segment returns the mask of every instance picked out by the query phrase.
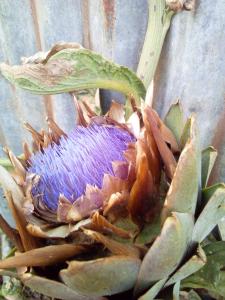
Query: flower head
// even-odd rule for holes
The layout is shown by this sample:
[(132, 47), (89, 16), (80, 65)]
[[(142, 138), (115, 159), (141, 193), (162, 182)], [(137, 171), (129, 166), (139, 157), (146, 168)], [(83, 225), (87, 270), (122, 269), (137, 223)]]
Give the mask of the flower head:
[(28, 173), (36, 173), (40, 178), (38, 182), (32, 189), (32, 193), (33, 197), (41, 197), (48, 208), (56, 212), (58, 205), (58, 200), (61, 193), (72, 203), (79, 197), (84, 194), (87, 184), (102, 188), (104, 174), (114, 175), (112, 164), (113, 161), (125, 161), (123, 153), (126, 150), (129, 143), (134, 141), (134, 137), (127, 131), (113, 126), (93, 125), (88, 127), (78, 126), (66, 137), (62, 136), (60, 140), (59, 144), (54, 143), (33, 155), (30, 159), (31, 166), (28, 169)]

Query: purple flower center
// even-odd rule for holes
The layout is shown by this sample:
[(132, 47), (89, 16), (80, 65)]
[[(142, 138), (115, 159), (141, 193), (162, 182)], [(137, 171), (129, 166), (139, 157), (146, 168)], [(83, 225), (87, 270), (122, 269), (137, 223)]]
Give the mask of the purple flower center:
[(129, 143), (134, 141), (134, 137), (124, 130), (115, 127), (94, 125), (86, 128), (78, 125), (67, 137), (62, 137), (59, 144), (52, 145), (33, 155), (30, 160), (31, 166), (28, 170), (28, 173), (34, 173), (40, 176), (40, 180), (36, 186), (32, 188), (32, 193), (34, 197), (41, 197), (44, 202), (50, 209), (56, 211), (58, 204), (58, 199), (60, 194), (64, 194), (72, 203), (85, 192), (86, 186), (88, 184), (94, 185), (101, 189), (104, 174), (109, 174), (113, 175), (112, 161), (125, 161), (123, 153)]

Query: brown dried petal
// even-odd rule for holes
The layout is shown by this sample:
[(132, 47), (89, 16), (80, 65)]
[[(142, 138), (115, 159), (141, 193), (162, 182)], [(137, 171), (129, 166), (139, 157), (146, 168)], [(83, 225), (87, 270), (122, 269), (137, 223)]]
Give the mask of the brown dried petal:
[(113, 171), (115, 176), (123, 180), (126, 180), (128, 178), (129, 164), (125, 161), (113, 161), (112, 164)]
[(164, 163), (166, 171), (167, 176), (171, 179), (172, 179), (176, 168), (176, 161), (171, 151), (164, 140), (159, 129), (157, 125), (157, 121), (155, 119), (154, 113), (152, 113), (152, 109), (150, 107), (146, 107), (144, 111), (144, 115), (146, 119), (149, 123), (151, 131), (153, 135), (162, 159)]
[(43, 144), (43, 136), (39, 133), (28, 123), (24, 123), (25, 128), (31, 133), (33, 140), (34, 148), (38, 147), (37, 148), (36, 150), (39, 150), (41, 145)]
[(58, 202), (57, 215), (57, 220), (61, 222), (67, 222), (67, 217), (70, 210), (72, 206), (72, 203), (62, 194), (60, 194)]
[(97, 115), (91, 108), (88, 103), (84, 100), (83, 99), (82, 103), (84, 107), (85, 108), (89, 118), (92, 118), (97, 116)]
[(106, 248), (112, 252), (112, 254), (119, 255), (124, 255), (133, 257), (140, 258), (140, 253), (139, 249), (134, 246), (123, 244), (101, 234), (101, 233), (90, 230), (85, 229), (84, 232), (86, 234), (96, 241), (102, 243)]
[(92, 219), (92, 223), (94, 226), (94, 230), (106, 232), (115, 234), (123, 238), (131, 238), (131, 233), (112, 224), (108, 221), (102, 216), (97, 212), (93, 214)]
[(153, 179), (155, 185), (158, 186), (160, 182), (161, 174), (161, 161), (159, 152), (153, 136), (151, 131), (147, 130), (145, 130), (144, 135), (144, 140), (145, 146), (146, 144), (145, 150), (148, 160), (149, 165)]
[(61, 136), (62, 136), (66, 137), (67, 135), (66, 134), (57, 124), (51, 117), (48, 117), (47, 120), (48, 125), (52, 132), (53, 138), (55, 142), (58, 142)]
[(67, 218), (68, 221), (79, 221), (86, 217), (90, 216), (91, 212), (92, 213), (101, 207), (102, 207), (103, 203), (103, 193), (96, 187), (92, 186), (88, 184), (86, 187), (86, 190), (85, 195), (83, 195), (74, 201), (68, 213)]
[(25, 142), (23, 143), (23, 147), (24, 157), (27, 162), (30, 158), (32, 154), (32, 153), (27, 143)]
[(179, 147), (178, 145), (175, 137), (171, 130), (167, 127), (159, 117), (157, 113), (157, 112), (152, 109), (151, 111), (154, 116), (154, 118), (157, 123), (163, 139), (166, 143), (170, 144), (171, 148), (171, 149), (174, 153), (178, 153), (179, 151)]
[(154, 194), (154, 188), (153, 179), (151, 173), (149, 169), (147, 156), (143, 149), (142, 142), (137, 140), (137, 173), (136, 180), (131, 190), (130, 195), (128, 206), (129, 211), (134, 222), (140, 225), (144, 223), (144, 217), (148, 211), (151, 205), (150, 197)]
[(105, 174), (103, 179), (103, 183), (102, 190), (104, 196), (106, 200), (104, 201), (107, 201), (112, 194), (119, 192), (127, 191), (129, 189), (129, 185), (127, 180), (123, 180), (119, 178), (112, 176), (108, 174)]
[(0, 227), (2, 230), (7, 236), (14, 246), (21, 252), (25, 251), (24, 250), (20, 237), (16, 229), (10, 227), (10, 226), (3, 217), (4, 216), (0, 215)]
[(120, 104), (121, 103), (116, 102), (113, 100), (112, 102), (109, 110), (107, 116), (117, 122), (123, 124), (125, 123), (125, 119), (124, 115), (125, 117), (124, 105)]
[(111, 195), (111, 196), (104, 208), (103, 214), (105, 217), (106, 215), (108, 219), (113, 222), (114, 221), (118, 218), (121, 217), (126, 217), (128, 214), (127, 204), (128, 205), (129, 194), (128, 192), (118, 193), (119, 192), (116, 193)]
[(135, 137), (138, 138), (140, 135), (141, 127), (140, 123), (140, 119), (137, 112), (133, 112), (127, 121), (127, 123), (128, 127)]
[(27, 230), (26, 227), (27, 224), (25, 220), (24, 215), (22, 215), (21, 211), (17, 209), (17, 208), (12, 197), (12, 195), (10, 192), (6, 192), (5, 194), (8, 202), (9, 207), (15, 220), (17, 229), (21, 238), (22, 243), (25, 251), (27, 251), (38, 247), (38, 241), (31, 236)]
[(79, 103), (74, 93), (73, 95), (73, 99), (77, 114), (77, 125), (81, 125), (85, 127), (87, 126), (87, 122), (84, 117), (83, 112)]

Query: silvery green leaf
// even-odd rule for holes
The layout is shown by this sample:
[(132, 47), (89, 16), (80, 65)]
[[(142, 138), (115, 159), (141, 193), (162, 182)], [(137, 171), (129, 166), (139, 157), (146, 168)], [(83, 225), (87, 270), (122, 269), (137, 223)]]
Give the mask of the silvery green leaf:
[(165, 124), (166, 124), (168, 128), (170, 128), (173, 133), (174, 134), (178, 144), (180, 143), (180, 139), (184, 128), (184, 117), (181, 105), (179, 101), (176, 102), (176, 103), (171, 106), (165, 118)]
[(202, 151), (202, 186), (203, 188), (207, 186), (208, 180), (213, 167), (217, 156), (217, 152), (216, 149), (211, 146)]
[(88, 297), (81, 295), (80, 295), (62, 283), (42, 277), (26, 273), (21, 275), (21, 280), (24, 285), (32, 290), (50, 297), (54, 299), (58, 298), (64, 300), (103, 300), (103, 298), (101, 297)]
[(218, 226), (220, 235), (222, 240), (225, 241), (225, 217), (224, 217), (219, 221)]
[(160, 233), (161, 229), (161, 222), (160, 218), (158, 219), (156, 219), (156, 221), (152, 223), (148, 224), (146, 224), (135, 240), (135, 243), (138, 244), (148, 244), (152, 242)]
[(174, 273), (166, 283), (165, 286), (169, 286), (178, 281), (180, 281), (187, 277), (196, 272), (203, 267), (206, 263), (206, 256), (203, 250), (199, 244), (198, 250), (197, 248), (197, 253), (193, 256), (183, 265)]
[(145, 88), (142, 82), (132, 71), (125, 67), (113, 63), (105, 59), (100, 55), (87, 49), (73, 48), (67, 47), (55, 53), (54, 51), (50, 53), (44, 62), (36, 63), (29, 63), (17, 66), (10, 66), (3, 63), (0, 65), (0, 69), (4, 77), (17, 86), (33, 93), (38, 94), (54, 94), (74, 91), (79, 90), (98, 88), (116, 90), (128, 96), (133, 97), (137, 100), (145, 97)]
[(154, 284), (145, 294), (138, 298), (138, 300), (151, 300), (155, 299), (155, 298), (160, 291), (163, 287), (167, 279), (166, 277), (165, 279), (163, 279)]
[(149, 287), (156, 282), (167, 277), (176, 269), (184, 255), (190, 242), (193, 228), (193, 218), (190, 214), (184, 213), (173, 213), (172, 216), (167, 218), (163, 226), (161, 233), (150, 248), (144, 258), (142, 263), (138, 277), (137, 283), (135, 289), (136, 294), (140, 294), (143, 290)]
[(225, 264), (225, 242), (221, 241), (219, 242), (214, 242), (206, 245), (203, 249), (206, 254), (207, 258), (207, 262), (204, 267), (197, 272), (188, 277), (181, 282), (181, 287), (185, 288), (204, 289), (211, 293), (214, 293), (215, 295), (225, 297), (225, 284), (224, 286), (225, 278), (225, 271), (223, 271)]
[(219, 222), (221, 219), (225, 217), (225, 184), (221, 183), (205, 189), (203, 191), (203, 202), (207, 202), (203, 210), (197, 220), (194, 227), (192, 240), (199, 243), (203, 241), (205, 238), (213, 229)]
[(183, 129), (180, 139), (180, 146), (182, 150), (190, 137), (191, 131), (192, 122), (193, 116), (191, 117), (189, 117), (186, 122)]
[(22, 207), (23, 202), (24, 200), (24, 196), (21, 189), (19, 187), (16, 183), (11, 175), (4, 167), (0, 166), (0, 185), (2, 188), (4, 192), (11, 192), (16, 205), (18, 206), (16, 207)]
[(171, 212), (176, 211), (174, 212), (190, 213), (194, 215), (198, 197), (200, 176), (201, 172), (201, 156), (199, 142), (199, 138), (196, 124), (196, 120), (192, 117), (190, 120), (190, 130), (189, 137), (183, 150), (180, 155), (178, 163), (168, 192), (166, 198), (162, 214), (164, 220)]
[(11, 212), (5, 199), (4, 200), (4, 196), (1, 188), (0, 186), (0, 215), (4, 216), (4, 218), (9, 225), (13, 228), (15, 228), (16, 227), (15, 222), (12, 216)]
[(180, 281), (177, 281), (173, 288), (173, 300), (180, 300)]
[(10, 226), (15, 227), (15, 223), (12, 218), (11, 214), (6, 201), (3, 196), (2, 190), (5, 192), (9, 191), (10, 192), (11, 192), (17, 206), (18, 207), (22, 207), (23, 199), (24, 201), (24, 196), (21, 190), (16, 183), (9, 172), (3, 167), (0, 164), (0, 195), (2, 202), (1, 200), (0, 208), (0, 212), (2, 215), (10, 225)]
[(139, 259), (133, 257), (118, 255), (107, 257), (86, 261), (70, 261), (68, 268), (60, 271), (61, 278), (66, 285), (78, 293), (83, 295), (90, 296), (94, 296), (111, 295), (123, 292), (133, 288), (136, 281), (141, 262)]

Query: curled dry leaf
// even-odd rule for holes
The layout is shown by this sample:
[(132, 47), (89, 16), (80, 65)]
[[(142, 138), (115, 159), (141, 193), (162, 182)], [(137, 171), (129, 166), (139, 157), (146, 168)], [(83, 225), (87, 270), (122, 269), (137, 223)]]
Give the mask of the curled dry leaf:
[(7, 236), (13, 245), (21, 252), (23, 252), (24, 249), (21, 241), (20, 234), (19, 236), (18, 231), (13, 228), (11, 228), (1, 214), (0, 217), (0, 227), (2, 230)]
[(92, 219), (92, 225), (94, 230), (101, 231), (105, 231), (109, 233), (112, 233), (120, 237), (129, 239), (130, 238), (132, 237), (132, 234), (128, 231), (118, 227), (110, 223), (107, 219), (102, 216), (97, 212), (95, 213), (94, 213), (91, 219)]
[(8, 204), (13, 216), (16, 223), (16, 227), (19, 233), (22, 243), (24, 250), (26, 251), (37, 248), (39, 244), (39, 241), (29, 234), (29, 233), (26, 228), (27, 223), (23, 214), (17, 207), (14, 202), (14, 198), (13, 198), (11, 193), (10, 192), (6, 192), (5, 195), (8, 202)]
[(109, 117), (119, 123), (124, 124), (125, 122), (125, 114), (123, 105), (117, 102), (113, 101), (112, 102), (110, 108), (107, 114)]
[(151, 199), (153, 196), (154, 192), (153, 179), (151, 173), (149, 169), (147, 157), (144, 151), (143, 146), (141, 141), (138, 141), (136, 145), (137, 145), (137, 163), (136, 167), (137, 169), (136, 180), (131, 190), (128, 204), (128, 208), (134, 222), (140, 225), (142, 225), (145, 219), (145, 218), (151, 207)]
[(133, 257), (140, 258), (140, 250), (136, 247), (131, 245), (125, 244), (123, 244), (110, 238), (105, 236), (100, 233), (90, 230), (85, 229), (84, 232), (86, 234), (96, 241), (101, 243), (109, 250), (115, 255), (122, 255), (129, 256)]
[(112, 222), (117, 221), (115, 220), (121, 217), (126, 217), (128, 214), (127, 203), (128, 205), (129, 194), (128, 192), (124, 192), (122, 193), (118, 193), (112, 194), (109, 200), (104, 207), (103, 214), (105, 216)]
[(63, 225), (51, 228), (46, 228), (46, 229), (39, 227), (41, 226), (30, 224), (28, 224), (26, 228), (27, 228), (28, 232), (33, 236), (41, 238), (63, 238), (67, 237), (70, 233), (70, 230), (69, 225)]
[(53, 265), (64, 261), (81, 253), (85, 252), (86, 249), (82, 246), (71, 244), (64, 244), (62, 245), (58, 245), (48, 246), (31, 250), (20, 254), (16, 256), (7, 258), (0, 261), (0, 268), (5, 269), (11, 268), (15, 268), (27, 266), (27, 267), (36, 266), (44, 266)]
[(145, 124), (147, 124), (147, 125), (148, 130), (151, 130), (152, 134), (157, 145), (157, 147), (160, 153), (160, 155), (164, 163), (167, 176), (171, 179), (172, 179), (176, 168), (176, 161), (171, 151), (164, 140), (161, 133), (159, 128), (158, 127), (157, 120), (155, 120), (155, 116), (150, 107), (146, 107), (143, 113), (144, 115)]

